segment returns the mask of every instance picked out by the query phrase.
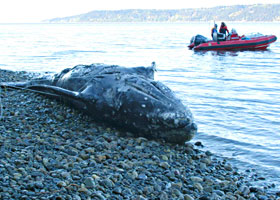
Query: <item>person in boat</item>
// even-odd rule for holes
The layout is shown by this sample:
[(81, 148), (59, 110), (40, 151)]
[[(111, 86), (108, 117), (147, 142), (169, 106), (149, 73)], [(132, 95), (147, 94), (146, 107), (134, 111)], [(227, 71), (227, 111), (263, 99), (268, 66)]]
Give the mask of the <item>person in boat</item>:
[(219, 36), (222, 37), (221, 40), (226, 40), (226, 33), (230, 34), (229, 33), (229, 29), (228, 31), (226, 24), (223, 22), (222, 21), (219, 31)]
[(232, 29), (231, 32), (230, 36), (230, 40), (239, 40), (240, 38), (238, 34), (235, 29)]
[(217, 24), (214, 24), (214, 26), (211, 30), (211, 35), (213, 40), (216, 41), (217, 41), (217, 33), (218, 35), (217, 26), (218, 28)]

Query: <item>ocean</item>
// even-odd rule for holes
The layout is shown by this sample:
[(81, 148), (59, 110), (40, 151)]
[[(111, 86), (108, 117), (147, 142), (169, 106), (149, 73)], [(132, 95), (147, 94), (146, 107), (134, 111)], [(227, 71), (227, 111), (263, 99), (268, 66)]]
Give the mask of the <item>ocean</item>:
[[(59, 72), (63, 69), (80, 64), (105, 63), (129, 67), (140, 66), (150, 66), (154, 60), (157, 65), (156, 79), (170, 87), (183, 102), (187, 106), (191, 109), (198, 127), (198, 133), (192, 142), (201, 141), (205, 150), (209, 150), (215, 154), (228, 159), (241, 170), (252, 169), (266, 177), (266, 181), (273, 183), (279, 188), (280, 168), (280, 44), (279, 39), (265, 51), (207, 52), (195, 52), (186, 48), (192, 36), (200, 34), (210, 38), (210, 33), (213, 23), (97, 23), (75, 24), (0, 24), (0, 68), (16, 71), (45, 72)], [(248, 23), (227, 22), (228, 29), (235, 28), (240, 35), (252, 33), (272, 34), (280, 38), (280, 23)]]

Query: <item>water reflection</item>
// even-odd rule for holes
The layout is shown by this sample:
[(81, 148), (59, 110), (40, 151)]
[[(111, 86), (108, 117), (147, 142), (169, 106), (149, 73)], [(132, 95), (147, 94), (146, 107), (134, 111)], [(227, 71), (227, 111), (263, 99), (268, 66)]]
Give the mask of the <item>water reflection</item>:
[(212, 51), (211, 54), (213, 56), (238, 56), (238, 51)]
[(231, 51), (194, 51), (195, 56), (196, 55), (200, 55), (204, 56), (210, 54), (213, 56), (238, 56), (240, 52), (255, 52), (262, 53), (271, 52), (270, 48), (265, 50), (247, 50)]

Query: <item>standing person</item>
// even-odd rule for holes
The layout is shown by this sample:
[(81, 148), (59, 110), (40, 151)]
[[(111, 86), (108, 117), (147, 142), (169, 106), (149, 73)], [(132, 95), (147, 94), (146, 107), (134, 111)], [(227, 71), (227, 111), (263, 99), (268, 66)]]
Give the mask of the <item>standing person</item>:
[(217, 33), (218, 35), (217, 28), (217, 24), (214, 24), (214, 26), (211, 30), (211, 35), (213, 40), (216, 41), (217, 41)]
[(226, 37), (226, 31), (229, 35), (229, 30), (227, 28), (226, 24), (223, 22), (222, 21), (219, 31), (219, 33), (224, 35), (223, 39), (224, 38), (225, 41)]

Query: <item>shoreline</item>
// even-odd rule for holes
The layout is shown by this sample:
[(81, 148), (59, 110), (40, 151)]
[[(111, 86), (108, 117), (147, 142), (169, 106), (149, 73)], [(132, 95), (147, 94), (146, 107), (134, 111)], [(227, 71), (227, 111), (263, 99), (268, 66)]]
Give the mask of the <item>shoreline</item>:
[[(128, 134), (120, 132), (105, 125), (95, 123), (91, 118), (67, 106), (38, 94), (30, 92), (2, 88), (0, 92), (1, 98), (0, 145), (1, 149), (0, 160), (0, 199), (90, 199), (228, 199), (280, 199), (280, 192), (272, 193), (269, 187), (274, 187), (268, 184), (264, 187), (256, 186), (256, 180), (266, 179), (260, 175), (253, 178), (248, 174), (239, 172), (237, 168), (232, 166), (228, 160), (222, 159), (208, 151), (199, 150), (200, 143), (188, 143), (182, 146), (168, 144), (161, 141), (148, 140), (144, 138), (135, 138)], [(0, 81), (23, 81), (31, 78), (31, 74), (24, 72), (15, 72), (7, 70), (0, 70)]]

